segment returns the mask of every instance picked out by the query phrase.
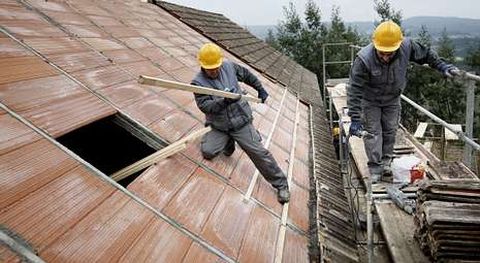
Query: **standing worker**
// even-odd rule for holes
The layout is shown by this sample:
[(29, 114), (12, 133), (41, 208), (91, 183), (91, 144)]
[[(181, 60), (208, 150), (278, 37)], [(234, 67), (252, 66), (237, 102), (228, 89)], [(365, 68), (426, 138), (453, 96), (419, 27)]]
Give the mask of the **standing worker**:
[[(206, 125), (213, 129), (202, 138), (201, 145), (201, 151), (205, 159), (212, 159), (221, 152), (228, 157), (235, 151), (235, 141), (243, 149), (263, 176), (277, 191), (277, 200), (283, 204), (289, 201), (290, 194), (286, 177), (269, 151), (263, 145), (259, 134), (252, 124), (253, 117), (251, 108), (247, 101), (241, 98), (235, 99), (219, 97), (211, 95), (195, 94), (196, 103), (199, 108), (206, 116)], [(200, 48), (198, 55), (198, 59), (201, 69), (190, 84), (240, 94), (244, 94), (237, 81), (242, 81), (257, 90), (258, 96), (264, 104), (268, 94), (256, 76), (245, 68), (231, 61), (223, 61), (223, 55), (220, 48), (212, 43), (207, 43)]]
[(351, 118), (351, 123), (349, 133), (360, 137), (364, 128), (369, 135), (363, 138), (368, 161), (368, 166), (372, 183), (378, 182), (383, 175), (392, 175), (390, 166), (393, 156), (393, 151), (398, 124), (401, 111), (401, 95), (406, 85), (407, 79), (407, 69), (409, 61), (413, 61), (419, 64), (427, 64), (431, 67), (436, 69), (448, 77), (455, 75), (458, 70), (455, 66), (446, 63), (432, 50), (409, 38), (404, 38), (400, 27), (392, 21), (387, 21), (378, 25), (373, 34), (372, 43), (360, 50), (352, 66), (347, 94), (348, 114)]

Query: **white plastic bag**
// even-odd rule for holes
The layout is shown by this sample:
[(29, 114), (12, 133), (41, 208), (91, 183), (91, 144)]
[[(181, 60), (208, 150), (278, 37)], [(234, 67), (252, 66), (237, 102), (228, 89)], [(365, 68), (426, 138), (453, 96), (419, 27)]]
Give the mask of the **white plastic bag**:
[(393, 183), (410, 183), (410, 170), (421, 162), (421, 159), (418, 158), (413, 155), (408, 155), (410, 156), (403, 156), (399, 158), (394, 158), (392, 162), (391, 166), (393, 177)]

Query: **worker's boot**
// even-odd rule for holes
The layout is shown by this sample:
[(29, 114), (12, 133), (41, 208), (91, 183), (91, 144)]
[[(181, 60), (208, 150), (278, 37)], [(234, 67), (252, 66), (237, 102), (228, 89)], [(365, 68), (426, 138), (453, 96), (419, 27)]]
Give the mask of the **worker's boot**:
[(392, 165), (392, 158), (386, 157), (386, 158), (384, 157), (382, 161), (383, 161), (383, 175), (386, 176), (392, 176), (391, 163)]
[(288, 187), (283, 187), (285, 188), (278, 189), (277, 195), (277, 199), (279, 203), (283, 204), (289, 202), (290, 198), (290, 193)]
[(393, 175), (391, 167), (392, 159), (390, 158), (388, 158), (383, 160), (383, 171), (381, 180), (387, 182), (392, 182), (393, 177), (392, 177)]
[(234, 153), (235, 149), (235, 141), (233, 139), (229, 139), (229, 140), (226, 145), (224, 149), (223, 150), (223, 154), (226, 156), (230, 156)]
[(382, 174), (378, 173), (371, 173), (370, 175), (371, 183), (374, 184), (378, 184), (376, 183), (380, 182), (381, 178), (382, 178)]

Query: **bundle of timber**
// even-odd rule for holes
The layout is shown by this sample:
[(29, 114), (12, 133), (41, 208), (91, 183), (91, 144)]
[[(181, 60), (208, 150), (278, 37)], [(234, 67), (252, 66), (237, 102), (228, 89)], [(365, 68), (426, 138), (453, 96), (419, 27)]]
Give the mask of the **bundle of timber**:
[(456, 260), (480, 260), (480, 181), (466, 180), (444, 180), (440, 181), (432, 181), (424, 182), (420, 187), (417, 193), (417, 211), (414, 218), (415, 226), (415, 236), (421, 245), (424, 252), (433, 258), (435, 262), (448, 262)]

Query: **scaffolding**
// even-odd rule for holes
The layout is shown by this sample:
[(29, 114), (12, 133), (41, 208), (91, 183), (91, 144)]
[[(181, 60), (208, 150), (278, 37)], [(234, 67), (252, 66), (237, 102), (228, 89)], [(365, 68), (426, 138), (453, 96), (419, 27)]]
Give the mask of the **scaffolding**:
[[(340, 130), (338, 144), (340, 163), (342, 176), (347, 175), (349, 163), (348, 141), (349, 135), (344, 129), (344, 123), (350, 121), (340, 118), (334, 121), (334, 111), (332, 95), (327, 91), (327, 86), (332, 85), (336, 85), (343, 82), (348, 86), (348, 79), (328, 79), (326, 67), (335, 64), (348, 64), (352, 65), (355, 57), (356, 50), (362, 47), (348, 43), (327, 43), (322, 46), (323, 99), (323, 101), (326, 106), (331, 131), (334, 127), (334, 123), (338, 124)], [(443, 120), (402, 94), (401, 99), (437, 123), (456, 134), (465, 144), (463, 158), (463, 163), (472, 169), (474, 163), (472, 151), (480, 152), (480, 145), (473, 140), (473, 125), (475, 113), (475, 92), (476, 82), (480, 82), (480, 76), (460, 70), (455, 72), (456, 78), (464, 82), (466, 87), (466, 108), (465, 131), (459, 130), (453, 125)], [(371, 180), (367, 180), (366, 184), (366, 197), (367, 205), (366, 209), (367, 217), (367, 238), (368, 262), (373, 262), (373, 226), (372, 209), (375, 201), (372, 195), (372, 189)], [(339, 61), (326, 61), (326, 49), (337, 46), (350, 48), (351, 60)], [(346, 134), (346, 142), (343, 141), (343, 134)], [(353, 218), (353, 223), (357, 220)], [(345, 107), (342, 111), (347, 109)]]

